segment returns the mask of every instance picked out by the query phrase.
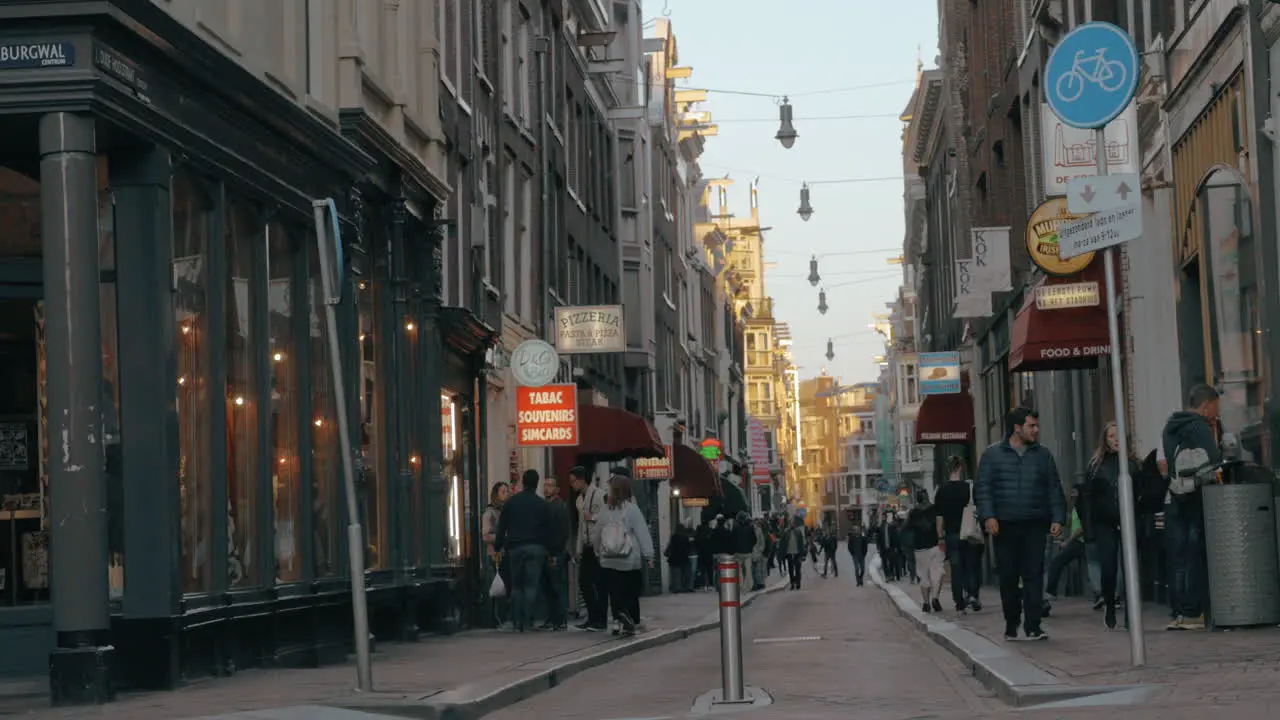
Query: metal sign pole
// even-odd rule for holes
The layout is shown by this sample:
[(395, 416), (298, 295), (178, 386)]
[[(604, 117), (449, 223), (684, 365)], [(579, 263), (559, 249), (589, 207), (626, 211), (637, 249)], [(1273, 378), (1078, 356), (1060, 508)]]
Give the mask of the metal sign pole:
[(718, 556), (720, 636), (721, 640), (722, 688), (721, 703), (746, 703), (743, 669), (741, 633), (741, 587), (739, 565), (734, 556), (725, 554)]
[[(358, 687), (361, 692), (372, 692), (372, 681), (367, 600), (365, 583), (364, 536), (360, 521), (355, 486), (353, 451), (350, 443), (348, 408), (337, 321), (337, 308), (342, 296), (341, 239), (334, 202), (330, 199), (313, 201), (318, 253), (321, 269), (334, 389), (334, 395), (348, 519), (348, 543)], [(331, 223), (324, 221), (327, 212)], [(336, 249), (335, 258), (329, 255)]]
[[(1132, 665), (1136, 667), (1146, 665), (1146, 652), (1142, 613), (1142, 605), (1133, 484), (1128, 462), (1129, 455), (1124, 386), (1122, 376), (1119, 325), (1119, 295), (1115, 275), (1115, 247), (1107, 247), (1104, 253), (1105, 287), (1108, 310), (1111, 379), (1118, 439), (1119, 498), (1121, 514), (1121, 538), (1124, 574), (1126, 581), (1126, 612), (1128, 623)], [(1108, 173), (1105, 137), (1105, 127), (1096, 129), (1095, 142), (1098, 177), (1105, 177)]]

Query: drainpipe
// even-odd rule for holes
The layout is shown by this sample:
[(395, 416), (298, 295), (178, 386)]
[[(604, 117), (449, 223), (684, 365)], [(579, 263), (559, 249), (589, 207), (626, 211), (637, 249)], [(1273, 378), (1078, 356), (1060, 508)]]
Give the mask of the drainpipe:
[[(553, 318), (555, 285), (552, 281), (554, 264), (554, 243), (558, 241), (553, 236), (553, 210), (551, 206), (551, 181), (547, 146), (549, 141), (547, 87), (548, 53), (553, 39), (544, 35), (534, 38), (537, 104), (537, 119), (539, 131), (537, 146), (537, 172), (539, 180), (540, 202), (539, 228), (541, 261), (541, 284), (546, 287), (539, 297), (542, 338), (555, 346)], [(554, 452), (548, 448), (544, 453), (544, 475), (553, 475), (556, 471), (554, 467)]]
[(412, 526), (412, 471), (409, 465), (410, 442), (409, 433), (410, 414), (408, 365), (409, 355), (404, 325), (408, 314), (408, 281), (406, 276), (407, 264), (404, 233), (407, 211), (404, 198), (400, 197), (392, 200), (391, 244), (392, 328), (390, 349), (395, 365), (395, 397), (400, 399), (395, 403), (397, 484), (395, 488), (399, 547), (398, 570), (402, 580), (407, 577), (415, 559)]

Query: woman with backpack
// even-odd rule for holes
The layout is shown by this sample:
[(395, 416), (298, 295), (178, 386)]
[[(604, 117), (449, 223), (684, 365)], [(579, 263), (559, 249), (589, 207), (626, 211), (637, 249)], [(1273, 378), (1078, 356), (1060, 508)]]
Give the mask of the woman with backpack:
[[(1097, 447), (1088, 465), (1084, 481), (1081, 486), (1079, 506), (1083, 509), (1082, 519), (1086, 544), (1094, 544), (1100, 569), (1101, 598), (1104, 610), (1104, 624), (1109, 630), (1116, 627), (1117, 581), (1119, 575), (1120, 539), (1120, 520), (1119, 479), (1120, 475), (1119, 438), (1116, 422), (1112, 421), (1105, 425)], [(1133, 452), (1133, 443), (1129, 443), (1130, 456), (1125, 459), (1131, 478), (1137, 478), (1141, 468)], [(1135, 492), (1134, 507), (1138, 505), (1137, 491)]]
[(635, 502), (630, 478), (615, 473), (609, 480), (609, 490), (605, 506), (591, 530), (591, 540), (600, 558), (602, 582), (606, 590), (618, 633), (628, 636), (634, 635), (640, 620), (639, 600), (643, 584), (642, 566), (653, 567), (654, 547), (645, 518)]

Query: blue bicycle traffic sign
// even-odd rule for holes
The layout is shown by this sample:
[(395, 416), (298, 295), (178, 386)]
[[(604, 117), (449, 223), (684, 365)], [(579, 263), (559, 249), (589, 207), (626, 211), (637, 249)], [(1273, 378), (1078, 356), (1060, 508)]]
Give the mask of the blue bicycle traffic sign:
[(1074, 128), (1093, 129), (1103, 127), (1123, 112), (1135, 95), (1140, 67), (1137, 48), (1128, 34), (1117, 26), (1104, 22), (1090, 22), (1078, 26), (1063, 38), (1050, 57), (1044, 75), (1044, 83), (1047, 101), (1053, 111), (1062, 122)]

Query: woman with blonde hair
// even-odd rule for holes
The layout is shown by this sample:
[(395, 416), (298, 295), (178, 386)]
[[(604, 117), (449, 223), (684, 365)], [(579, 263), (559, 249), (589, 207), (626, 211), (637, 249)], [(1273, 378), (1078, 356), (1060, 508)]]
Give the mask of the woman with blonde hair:
[[(1086, 546), (1094, 544), (1100, 571), (1100, 587), (1105, 627), (1113, 630), (1116, 624), (1117, 584), (1119, 573), (1121, 505), (1119, 492), (1120, 464), (1118, 427), (1112, 420), (1104, 426), (1095, 451), (1087, 467), (1084, 481), (1080, 487), (1078, 506), (1081, 510)], [(1124, 459), (1127, 464), (1130, 477), (1136, 477), (1140, 470), (1140, 464), (1134, 452), (1134, 443), (1128, 442), (1129, 457)]]
[(640, 622), (640, 609), (639, 600), (643, 584), (642, 566), (646, 564), (653, 568), (654, 547), (645, 518), (634, 500), (630, 477), (615, 470), (609, 481), (608, 495), (605, 506), (591, 529), (591, 542), (600, 558), (602, 584), (606, 591), (618, 632), (625, 635), (634, 635)]

